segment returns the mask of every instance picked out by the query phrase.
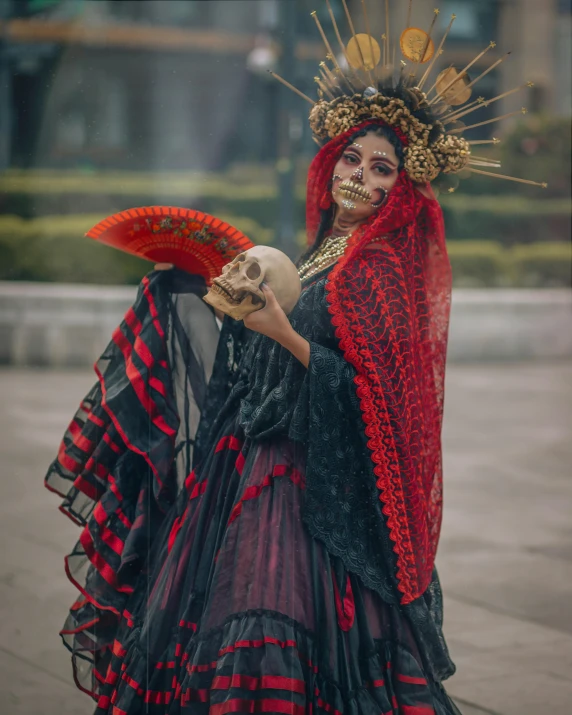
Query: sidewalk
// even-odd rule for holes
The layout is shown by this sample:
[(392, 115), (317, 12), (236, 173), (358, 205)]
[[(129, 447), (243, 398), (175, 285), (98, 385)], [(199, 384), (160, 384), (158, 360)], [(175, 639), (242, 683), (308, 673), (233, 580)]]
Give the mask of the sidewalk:
[[(463, 715), (564, 715), (572, 710), (572, 412), (572, 363), (521, 365), (453, 365), (448, 373), (445, 434), (445, 515), (438, 564), (446, 598), (445, 631), (458, 671), (446, 687), (456, 699)], [(75, 594), (63, 571), (63, 556), (78, 538), (78, 529), (56, 509), (60, 501), (41, 486), (46, 467), (55, 454), (64, 428), (95, 377), (88, 371), (4, 370), (0, 371), (0, 448), (1, 454), (0, 515), (0, 714), (14, 715), (91, 715), (92, 701), (73, 686), (69, 658), (57, 634)]]

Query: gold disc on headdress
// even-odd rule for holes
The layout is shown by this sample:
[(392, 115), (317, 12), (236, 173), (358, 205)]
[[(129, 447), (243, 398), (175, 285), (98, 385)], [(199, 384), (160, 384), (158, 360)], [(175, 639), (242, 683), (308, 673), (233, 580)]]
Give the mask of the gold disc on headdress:
[(374, 38), (369, 35), (364, 33), (354, 35), (349, 41), (346, 50), (349, 63), (354, 69), (360, 69), (363, 67), (369, 71), (376, 67), (380, 60), (381, 56), (380, 46)]
[(449, 67), (441, 72), (438, 76), (435, 86), (437, 92), (448, 105), (455, 106), (460, 105), (466, 102), (470, 97), (472, 93), (472, 89), (464, 86), (469, 83), (469, 79), (466, 74), (462, 77), (454, 67)]
[[(413, 62), (422, 64), (427, 62), (433, 57), (434, 51), (434, 43), (429, 37), (428, 33), (420, 29), (413, 27), (409, 27), (401, 33), (400, 41), (400, 45), (403, 56)], [(426, 45), (427, 45), (423, 59), (421, 54)]]

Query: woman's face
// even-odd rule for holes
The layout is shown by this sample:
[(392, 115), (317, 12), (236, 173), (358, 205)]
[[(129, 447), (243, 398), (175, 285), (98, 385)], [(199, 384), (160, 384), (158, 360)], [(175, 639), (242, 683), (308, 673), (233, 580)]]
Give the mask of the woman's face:
[(332, 189), (333, 200), (342, 214), (356, 221), (366, 220), (382, 205), (386, 195), (394, 185), (398, 177), (398, 160), (394, 148), (388, 140), (373, 133), (369, 133), (364, 136), (356, 138), (354, 143), (347, 146), (334, 169)]

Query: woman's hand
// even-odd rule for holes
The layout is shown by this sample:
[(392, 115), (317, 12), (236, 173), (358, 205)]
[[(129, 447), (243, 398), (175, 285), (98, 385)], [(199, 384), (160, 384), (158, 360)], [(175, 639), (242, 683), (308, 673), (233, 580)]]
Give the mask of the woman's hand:
[(291, 333), (293, 329), (286, 315), (277, 300), (271, 288), (262, 282), (261, 289), (264, 294), (266, 303), (263, 308), (248, 315), (244, 318), (244, 325), (251, 330), (258, 332), (280, 342)]
[(310, 343), (294, 330), (283, 310), (280, 306), (272, 290), (266, 284), (261, 284), (261, 288), (265, 296), (266, 304), (263, 308), (245, 317), (243, 322), (247, 328), (265, 335), (275, 340), (294, 355), (304, 366), (308, 368), (310, 357)]

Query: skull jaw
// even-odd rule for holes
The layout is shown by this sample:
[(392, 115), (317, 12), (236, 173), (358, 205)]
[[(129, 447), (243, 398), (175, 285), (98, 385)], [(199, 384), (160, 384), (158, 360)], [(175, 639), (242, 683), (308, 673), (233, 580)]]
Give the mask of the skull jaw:
[(265, 306), (265, 302), (260, 303), (258, 297), (254, 296), (257, 300), (255, 305), (253, 301), (253, 294), (249, 294), (238, 304), (229, 302), (225, 297), (211, 288), (207, 294), (202, 298), (205, 302), (236, 320), (241, 320), (248, 315), (261, 309)]

